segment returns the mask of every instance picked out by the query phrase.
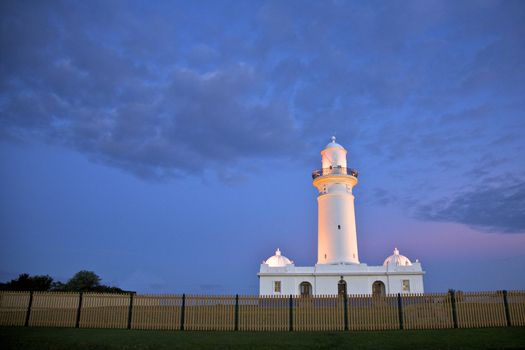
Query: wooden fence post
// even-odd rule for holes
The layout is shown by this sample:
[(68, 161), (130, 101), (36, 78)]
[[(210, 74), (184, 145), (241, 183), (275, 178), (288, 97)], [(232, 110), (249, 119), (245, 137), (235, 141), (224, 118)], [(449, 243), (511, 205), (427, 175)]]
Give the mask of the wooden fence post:
[(234, 330), (237, 331), (238, 331), (239, 321), (239, 296), (237, 293), (235, 299), (234, 319)]
[(452, 289), (448, 291), (451, 297), (451, 304), (453, 320), (453, 324), (454, 328), (458, 328), (457, 310), (456, 299), (456, 294), (454, 290)]
[(127, 329), (131, 329), (132, 323), (133, 301), (134, 302), (134, 292), (130, 293), (130, 301), (128, 313), (128, 318)]
[(289, 331), (293, 331), (293, 297), (294, 296), (290, 295), (289, 300)]
[(345, 292), (344, 295), (344, 330), (347, 331), (349, 330), (348, 317), (348, 296)]
[(399, 325), (400, 330), (402, 330), (404, 329), (403, 316), (403, 308), (401, 295), (399, 292), (397, 295), (398, 307)]
[(27, 310), (26, 315), (25, 323), (25, 327), (28, 327), (29, 325), (30, 316), (32, 307), (33, 297), (33, 291), (30, 291), (30, 296)]
[(75, 328), (79, 328), (80, 321), (81, 315), (81, 311), (83, 300), (83, 292), (79, 292), (79, 301), (77, 310), (76, 321)]
[(184, 330), (185, 314), (185, 300), (186, 298), (184, 293), (182, 297), (181, 315), (180, 326), (180, 330), (182, 331)]
[(504, 303), (505, 313), (507, 324), (508, 327), (511, 327), (511, 320), (509, 310), (508, 300), (507, 291), (505, 290), (503, 290), (503, 299)]

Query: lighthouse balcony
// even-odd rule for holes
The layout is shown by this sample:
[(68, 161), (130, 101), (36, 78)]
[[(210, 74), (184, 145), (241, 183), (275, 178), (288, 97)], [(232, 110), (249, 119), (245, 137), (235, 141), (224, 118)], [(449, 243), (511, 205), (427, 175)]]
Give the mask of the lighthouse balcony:
[(355, 169), (348, 168), (339, 166), (335, 167), (331, 167), (327, 168), (317, 169), (312, 172), (312, 179), (315, 179), (322, 176), (334, 175), (351, 176), (355, 177), (356, 179), (358, 176), (358, 171)]

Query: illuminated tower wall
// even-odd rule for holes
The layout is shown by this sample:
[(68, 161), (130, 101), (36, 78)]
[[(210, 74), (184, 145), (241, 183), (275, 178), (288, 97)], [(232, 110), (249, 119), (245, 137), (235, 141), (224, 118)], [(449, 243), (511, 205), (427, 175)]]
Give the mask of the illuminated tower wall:
[(312, 172), (313, 184), (319, 192), (317, 199), (318, 203), (318, 255), (317, 264), (359, 264), (356, 230), (353, 188), (358, 183), (357, 176), (357, 171), (347, 168), (346, 151), (342, 146), (335, 142), (335, 136), (321, 153), (322, 157), (322, 169)]

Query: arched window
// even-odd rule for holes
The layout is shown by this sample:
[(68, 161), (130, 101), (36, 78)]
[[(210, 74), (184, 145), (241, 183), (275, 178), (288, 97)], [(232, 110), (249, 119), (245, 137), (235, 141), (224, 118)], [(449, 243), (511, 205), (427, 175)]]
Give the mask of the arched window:
[(385, 296), (386, 292), (385, 285), (382, 281), (375, 281), (372, 286), (372, 292), (373, 296)]
[(341, 280), (338, 283), (338, 295), (347, 295), (347, 287), (346, 280), (345, 282), (341, 276)]
[(303, 296), (310, 296), (312, 293), (312, 287), (310, 283), (305, 281), (306, 282), (302, 282), (299, 287), (300, 289), (300, 295)]

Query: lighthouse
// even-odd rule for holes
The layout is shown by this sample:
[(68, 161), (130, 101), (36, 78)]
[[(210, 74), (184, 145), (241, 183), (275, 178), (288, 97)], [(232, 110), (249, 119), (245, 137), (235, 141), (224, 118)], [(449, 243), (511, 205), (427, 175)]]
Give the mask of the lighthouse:
[[(317, 235), (318, 239), (317, 262), (314, 266), (296, 266), (294, 262), (286, 257), (281, 250), (277, 249), (274, 255), (261, 262), (259, 274), (259, 295), (335, 295), (358, 294), (381, 295), (404, 293), (424, 293), (423, 277), (425, 273), (419, 261), (412, 262), (395, 248), (392, 255), (388, 256), (381, 265), (370, 266), (359, 260), (355, 214), (353, 189), (358, 183), (358, 171), (347, 167), (347, 150), (332, 137), (330, 142), (321, 150), (321, 168), (312, 172), (313, 185), (316, 189), (318, 208), (318, 216)], [(301, 245), (285, 247), (286, 251), (304, 249)], [(283, 245), (276, 243), (276, 247)]]
[(355, 216), (353, 188), (358, 182), (357, 178), (358, 172), (347, 167), (347, 150), (337, 142), (334, 135), (330, 143), (321, 151), (322, 161), (322, 168), (312, 173), (313, 185), (318, 191), (318, 251), (317, 264), (359, 264)]

